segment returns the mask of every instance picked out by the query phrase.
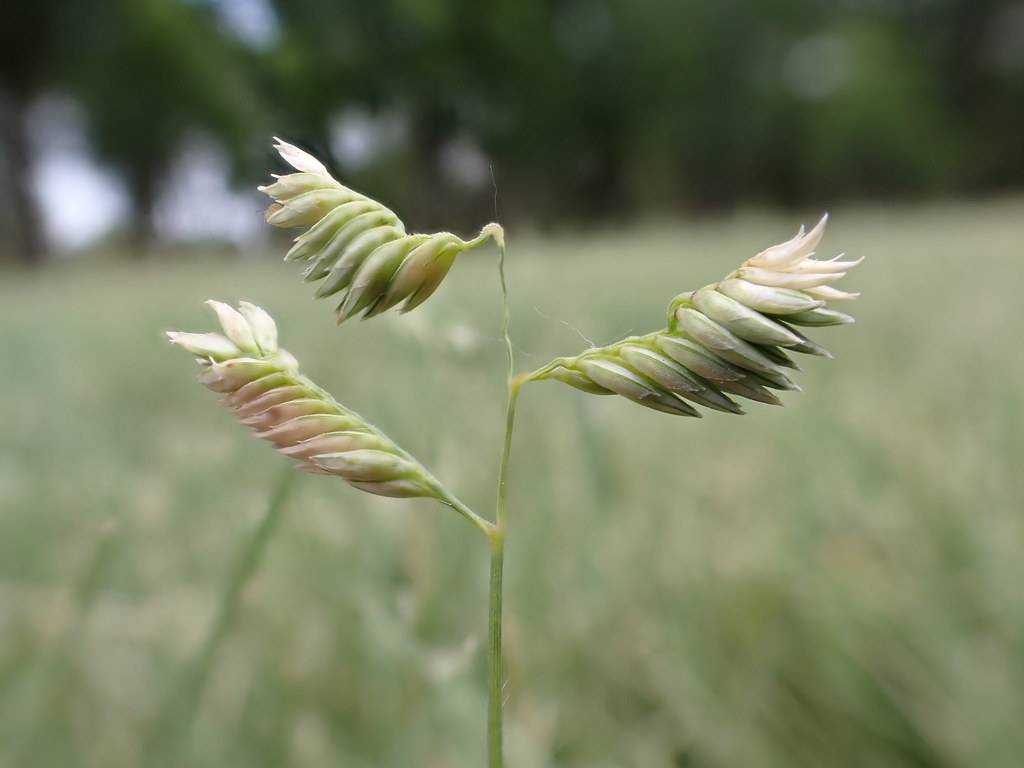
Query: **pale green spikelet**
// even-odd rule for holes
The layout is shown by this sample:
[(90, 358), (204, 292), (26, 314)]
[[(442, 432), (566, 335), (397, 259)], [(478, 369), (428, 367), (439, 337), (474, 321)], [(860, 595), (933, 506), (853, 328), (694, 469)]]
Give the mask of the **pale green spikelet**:
[(503, 232), (499, 224), (487, 224), (476, 238), (467, 241), (451, 233), (409, 234), (396, 214), (378, 202), (337, 182), (320, 162), (301, 149), (278, 139), (275, 145), (281, 156), (298, 172), (275, 177), (275, 182), (258, 188), (276, 201), (266, 211), (266, 222), (281, 228), (307, 227), (284, 257), (288, 261), (305, 261), (304, 279), (319, 284), (315, 292), (316, 298), (335, 297), (337, 323), (361, 313), (366, 319), (401, 304), (400, 312), (408, 312), (423, 303), (438, 288), (458, 255), (492, 240), (503, 243)]
[(392, 497), (428, 497), (445, 500), (437, 482), (420, 464), (359, 415), (339, 404), (325, 391), (299, 373), (298, 363), (290, 353), (278, 347), (276, 324), (267, 312), (244, 301), (237, 310), (222, 302), (210, 301), (225, 334), (167, 332), (170, 341), (192, 353), (201, 367), (199, 381), (222, 396), (221, 400), (241, 423), (272, 444), (282, 454), (298, 461), (301, 469), (313, 473), (339, 476), (361, 490)]
[(557, 359), (529, 376), (533, 380), (555, 379), (592, 394), (617, 394), (654, 409), (679, 415), (700, 416), (687, 402), (726, 412), (743, 413), (729, 394), (768, 404), (782, 404), (770, 390), (799, 390), (787, 371), (799, 369), (787, 351), (829, 357), (830, 353), (803, 335), (793, 326), (826, 326), (853, 323), (853, 317), (826, 306), (828, 302), (851, 300), (859, 296), (831, 286), (861, 261), (821, 260), (812, 258), (825, 230), (827, 215), (808, 233), (802, 227), (795, 238), (762, 251), (718, 283), (676, 296), (668, 307), (668, 328), (651, 334), (624, 339), (606, 347), (591, 349), (577, 356)]

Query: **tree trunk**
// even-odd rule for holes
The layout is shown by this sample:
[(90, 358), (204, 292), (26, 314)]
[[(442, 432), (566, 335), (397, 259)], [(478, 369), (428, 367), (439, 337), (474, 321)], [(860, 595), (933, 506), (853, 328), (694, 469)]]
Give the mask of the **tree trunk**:
[(451, 121), (448, 111), (434, 99), (428, 96), (420, 100), (413, 113), (411, 124), (411, 138), (416, 188), (413, 195), (415, 201), (410, 218), (415, 221), (417, 228), (430, 229), (443, 227), (447, 218), (447, 226), (451, 226), (450, 217), (445, 216), (444, 194), (438, 194), (445, 182), (440, 171), (440, 151), (449, 135)]
[(158, 171), (149, 164), (141, 163), (131, 169), (129, 173), (129, 184), (132, 197), (133, 211), (131, 226), (132, 255), (140, 260), (146, 258), (152, 251), (157, 239), (154, 219), (158, 193)]
[(48, 250), (43, 228), (41, 213), (31, 186), (32, 150), (27, 123), (29, 105), (27, 100), (5, 92), (0, 92), (0, 139), (5, 157), (6, 172), (17, 234), (17, 256), (25, 265), (37, 265), (45, 260)]

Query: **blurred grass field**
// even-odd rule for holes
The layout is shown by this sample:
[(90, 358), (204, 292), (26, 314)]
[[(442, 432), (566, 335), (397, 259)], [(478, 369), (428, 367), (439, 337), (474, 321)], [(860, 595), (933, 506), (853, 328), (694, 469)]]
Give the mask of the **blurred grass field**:
[[(1024, 356), (1021, 352), (1024, 199), (988, 203), (839, 210), (823, 250), (868, 257), (846, 282), (864, 294), (853, 308), (859, 324), (815, 333), (837, 360), (808, 359), (784, 409), (753, 405), (742, 419), (710, 412), (700, 423), (546, 383), (526, 389), (516, 436), (507, 562), (508, 762), (514, 768), (725, 768), (815, 766), (1019, 766), (1024, 752)], [(203, 641), (222, 586), (285, 464), (241, 431), (194, 380), (192, 363), (160, 338), (163, 328), (212, 328), (203, 298), (249, 299), (268, 307), (307, 373), (411, 450), (474, 507), (490, 513), (503, 417), (503, 355), (493, 251), (464, 258), (434, 300), (412, 314), (333, 329), (329, 304), (311, 301), (293, 266), (260, 257), (195, 258), (141, 265), (116, 262), (0, 274), (0, 602), (0, 766), (139, 766), (163, 708)], [(188, 741), (170, 745), (172, 765), (207, 767), (459, 768), (482, 765), (485, 711), (481, 643), (486, 607), (486, 553), (476, 533), (453, 513), (426, 503), (371, 499), (332, 479), (301, 476), (219, 656)], [(756, 251), (793, 234), (796, 218), (747, 213), (727, 220), (560, 237), (510, 236), (509, 273), (521, 369), (537, 367), (549, 357), (658, 327), (671, 296), (714, 280)]]

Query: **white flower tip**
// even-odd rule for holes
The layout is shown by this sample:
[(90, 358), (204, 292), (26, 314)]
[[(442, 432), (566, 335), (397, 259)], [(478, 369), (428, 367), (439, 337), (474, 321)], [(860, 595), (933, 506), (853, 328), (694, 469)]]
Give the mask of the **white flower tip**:
[(246, 318), (237, 310), (225, 303), (211, 299), (206, 301), (207, 305), (215, 312), (226, 336), (243, 351), (250, 352), (259, 352), (259, 346), (256, 341), (252, 328)]
[(206, 334), (200, 334), (178, 331), (164, 331), (165, 335), (172, 344), (188, 349), (194, 340), (206, 336)]
[(256, 343), (264, 354), (272, 354), (277, 351), (278, 333), (275, 321), (264, 309), (249, 302), (239, 301), (239, 310), (251, 328)]
[(274, 137), (275, 143), (274, 147), (285, 161), (298, 171), (320, 175), (330, 178), (330, 174), (324, 165), (309, 153), (277, 137)]
[(208, 299), (204, 303), (213, 310), (225, 333), (229, 333), (229, 326), (237, 325), (240, 321), (244, 322), (244, 318), (232, 307), (227, 303), (212, 299)]
[(213, 360), (220, 361), (236, 357), (242, 352), (232, 341), (218, 334), (208, 333), (204, 334), (173, 331), (166, 331), (166, 335), (170, 342), (186, 350), (202, 360), (208, 361)]
[(805, 256), (809, 255), (817, 246), (820, 242), (822, 238), (830, 215), (826, 212), (812, 229), (803, 237), (799, 247), (797, 250)]
[(746, 265), (761, 267), (769, 269), (783, 269), (808, 257), (814, 250), (822, 238), (829, 217), (827, 212), (810, 231), (806, 231), (805, 227), (801, 225), (796, 235), (789, 240), (770, 247), (759, 253), (745, 263)]

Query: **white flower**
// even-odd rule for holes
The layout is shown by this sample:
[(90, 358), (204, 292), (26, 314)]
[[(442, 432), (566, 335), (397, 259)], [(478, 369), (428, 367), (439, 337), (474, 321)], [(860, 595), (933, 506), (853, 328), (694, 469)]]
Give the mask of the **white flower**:
[(817, 260), (812, 257), (822, 238), (828, 218), (827, 213), (810, 232), (805, 232), (802, 226), (794, 238), (764, 250), (744, 263), (733, 276), (750, 283), (771, 288), (784, 288), (803, 291), (823, 300), (844, 300), (853, 299), (858, 295), (827, 287), (845, 276), (847, 271), (859, 264), (863, 259), (842, 261), (842, 255), (826, 261)]
[(298, 171), (324, 176), (331, 179), (330, 174), (324, 165), (313, 156), (301, 149), (275, 136), (275, 147), (283, 159)]

